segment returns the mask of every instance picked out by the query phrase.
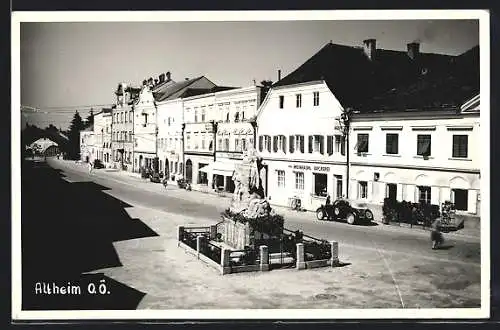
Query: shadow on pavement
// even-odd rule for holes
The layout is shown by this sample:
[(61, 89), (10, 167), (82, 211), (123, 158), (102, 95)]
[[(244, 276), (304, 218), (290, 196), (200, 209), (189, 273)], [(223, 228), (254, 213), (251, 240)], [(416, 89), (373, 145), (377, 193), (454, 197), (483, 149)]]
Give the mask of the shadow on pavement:
[[(159, 235), (138, 219), (132, 219), (124, 209), (130, 205), (103, 192), (108, 189), (92, 182), (66, 182), (61, 172), (41, 163), (23, 162), (21, 186), (22, 236), (22, 265), (23, 309), (135, 309), (145, 294), (101, 275), (82, 275), (82, 273), (100, 269), (122, 266), (112, 242)], [(76, 285), (81, 288), (81, 295), (72, 295), (41, 292), (42, 283), (47, 283), (49, 287), (60, 287)], [(107, 287), (105, 295), (88, 293), (87, 287), (93, 282), (97, 289), (101, 283)]]

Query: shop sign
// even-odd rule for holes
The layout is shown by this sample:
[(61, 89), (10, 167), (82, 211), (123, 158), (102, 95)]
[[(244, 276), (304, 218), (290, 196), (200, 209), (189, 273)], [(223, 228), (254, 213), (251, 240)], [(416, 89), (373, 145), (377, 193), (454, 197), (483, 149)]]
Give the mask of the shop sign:
[(312, 166), (308, 165), (302, 165), (298, 164), (296, 165), (289, 165), (289, 168), (291, 168), (295, 170), (303, 170), (319, 172), (328, 172), (330, 171), (330, 167), (326, 166), (316, 165)]
[(243, 155), (238, 153), (226, 153), (218, 152), (218, 156), (219, 156), (223, 158), (234, 159), (241, 160), (243, 159)]

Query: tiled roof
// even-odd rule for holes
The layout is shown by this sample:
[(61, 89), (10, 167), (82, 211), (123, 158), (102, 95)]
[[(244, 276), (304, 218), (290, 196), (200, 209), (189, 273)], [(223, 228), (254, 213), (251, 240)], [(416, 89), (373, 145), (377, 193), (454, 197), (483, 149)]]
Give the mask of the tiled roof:
[(477, 46), (457, 57), (453, 58), (449, 65), (444, 66), (441, 70), (423, 72), (410, 83), (399, 85), (366, 101), (366, 102), (358, 108), (362, 112), (391, 111), (430, 110), (451, 109), (457, 109), (466, 101), (479, 93), (479, 46)]
[(216, 87), (211, 88), (207, 89), (197, 88), (189, 88), (185, 90), (186, 91), (182, 93), (180, 97), (185, 98), (198, 95), (208, 94), (229, 90), (236, 89), (237, 87), (216, 86)]
[(166, 100), (173, 95), (178, 92), (187, 87), (196, 81), (202, 78), (204, 76), (200, 76), (200, 77), (195, 78), (174, 83), (175, 84), (157, 86), (157, 87), (153, 89), (153, 95), (156, 101), (162, 101)]
[(376, 49), (373, 58), (369, 59), (362, 48), (329, 43), (294, 71), (273, 85), (272, 87), (290, 85), (311, 81), (324, 80), (332, 92), (344, 107), (356, 107), (368, 99), (391, 88), (414, 81), (424, 67), (429, 72), (437, 72), (442, 70), (451, 63), (453, 56), (434, 54), (420, 53), (415, 60), (411, 59), (406, 52)]

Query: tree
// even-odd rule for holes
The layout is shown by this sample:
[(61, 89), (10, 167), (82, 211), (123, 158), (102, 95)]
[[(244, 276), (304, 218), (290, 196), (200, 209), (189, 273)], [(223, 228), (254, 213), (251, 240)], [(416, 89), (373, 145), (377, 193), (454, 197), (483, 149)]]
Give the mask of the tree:
[(92, 109), (91, 107), (90, 112), (88, 116), (85, 121), (85, 128), (87, 128), (92, 126), (94, 122), (94, 120), (93, 107)]
[(84, 124), (80, 114), (76, 111), (70, 125), (68, 137), (69, 141), (68, 155), (70, 159), (75, 159), (75, 160), (80, 158), (80, 131), (84, 129)]

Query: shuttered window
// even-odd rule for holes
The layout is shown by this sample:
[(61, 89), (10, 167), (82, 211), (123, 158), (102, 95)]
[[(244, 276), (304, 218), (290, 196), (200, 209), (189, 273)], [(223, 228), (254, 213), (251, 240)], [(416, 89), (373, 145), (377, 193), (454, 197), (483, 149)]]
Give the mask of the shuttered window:
[(468, 135), (453, 135), (453, 144), (452, 157), (457, 158), (467, 158), (468, 154)]
[(327, 136), (327, 153), (328, 155), (332, 155), (334, 150), (333, 149), (334, 140), (334, 136), (329, 136), (331, 135)]
[(293, 135), (292, 135), (290, 136), (289, 137), (289, 151), (290, 153), (294, 153), (294, 152), (295, 144), (294, 146), (295, 140)]

